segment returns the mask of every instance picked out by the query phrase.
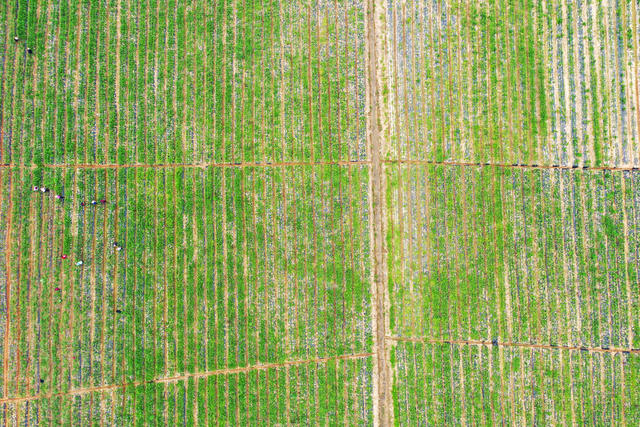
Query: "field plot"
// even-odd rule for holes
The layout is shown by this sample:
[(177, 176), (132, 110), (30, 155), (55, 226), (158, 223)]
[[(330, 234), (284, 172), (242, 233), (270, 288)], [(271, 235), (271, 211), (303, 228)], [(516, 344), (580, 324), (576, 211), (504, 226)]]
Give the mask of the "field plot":
[(628, 349), (640, 347), (640, 326), (636, 314), (640, 309), (638, 280), (640, 241), (640, 174), (628, 172), (555, 170), (512, 168), (476, 168), (431, 165), (413, 166), (388, 168), (389, 270), (392, 332), (400, 336), (412, 336), (451, 340), (481, 339), (513, 342)]
[[(441, 417), (474, 419), (469, 407), (480, 398), (464, 393), (476, 393), (480, 384), (487, 387), (484, 406), (474, 408), (481, 417), (489, 417), (499, 409), (485, 405), (501, 404), (509, 396), (518, 409), (505, 409), (502, 415), (510, 424), (537, 414), (538, 422), (547, 423), (554, 417), (577, 416), (567, 408), (553, 408), (574, 399), (588, 405), (580, 393), (592, 397), (601, 383), (588, 384), (593, 373), (578, 370), (581, 363), (597, 371), (602, 367), (603, 393), (611, 398), (603, 409), (590, 408), (598, 416), (603, 416), (602, 410), (620, 424), (620, 416), (640, 417), (640, 409), (625, 391), (625, 384), (637, 384), (637, 364), (640, 357), (639, 289), (640, 214), (640, 174), (627, 172), (429, 165), (387, 166), (387, 194), (390, 319), (390, 343), (400, 342), (394, 352), (396, 421), (412, 426), (423, 407), (413, 390), (424, 386), (425, 400), (433, 403), (427, 419)], [(549, 388), (547, 382), (559, 375), (557, 388)], [(530, 406), (542, 405), (541, 409), (530, 412)], [(523, 390), (512, 390), (514, 383)]]
[(640, 165), (640, 57), (638, 43), (640, 28), (640, 6), (633, 0), (607, 2), (587, 0), (567, 1), (494, 0), (490, 1), (436, 0), (385, 0), (385, 9), (377, 12), (382, 27), (379, 74), (381, 78), (386, 154), (387, 160), (407, 160), (607, 166)]
[(636, 425), (640, 420), (640, 411), (637, 400), (640, 373), (638, 356), (618, 353), (597, 353), (574, 350), (570, 351), (466, 345), (461, 346), (445, 344), (401, 343), (392, 350), (397, 373), (394, 394), (396, 409), (396, 423), (402, 425), (448, 425), (460, 423), (487, 425)]
[(44, 0), (3, 4), (0, 12), (2, 20), (2, 131), (0, 164), (156, 164), (366, 160), (365, 107), (364, 2), (243, 1), (193, 2), (162, 0), (85, 2)]
[[(175, 378), (217, 375), (218, 405), (228, 401), (226, 418), (234, 412), (228, 393), (244, 397), (245, 383), (240, 390), (239, 378), (246, 382), (258, 367), (272, 364), (274, 372), (266, 389), (272, 389), (271, 405), (288, 405), (288, 397), (320, 387), (314, 398), (319, 408), (328, 405), (323, 417), (348, 405), (360, 405), (364, 421), (371, 417), (371, 355), (372, 349), (368, 199), (354, 194), (366, 194), (369, 173), (365, 166), (323, 166), (214, 168), (2, 169), (2, 185), (12, 189), (2, 193), (2, 217), (12, 216), (3, 234), (8, 251), (2, 265), (8, 320), (3, 318), (3, 401), (16, 405), (17, 420), (30, 419), (29, 402), (74, 394), (114, 394), (115, 402), (122, 398), (117, 390), (127, 384), (142, 385)], [(346, 387), (340, 376), (358, 378), (342, 401), (330, 401), (325, 387)], [(67, 407), (49, 403), (37, 416), (59, 420)], [(189, 406), (209, 396), (191, 391)], [(32, 192), (34, 184), (48, 186), (50, 193)], [(108, 417), (96, 401), (92, 411)], [(64, 202), (53, 198), (54, 192), (66, 195)], [(235, 377), (224, 374), (240, 368)], [(90, 200), (106, 200), (93, 206)]]

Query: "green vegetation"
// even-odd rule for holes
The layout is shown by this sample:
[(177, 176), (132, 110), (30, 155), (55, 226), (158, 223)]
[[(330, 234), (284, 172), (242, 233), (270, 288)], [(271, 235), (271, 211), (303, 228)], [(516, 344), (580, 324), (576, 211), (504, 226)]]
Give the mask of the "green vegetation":
[(640, 161), (637, 141), (640, 124), (628, 119), (640, 106), (633, 100), (636, 74), (632, 65), (637, 59), (637, 49), (622, 41), (630, 28), (637, 29), (637, 6), (627, 0), (610, 6), (596, 1), (588, 1), (578, 6), (571, 3), (499, 0), (477, 2), (458, 0), (428, 2), (419, 0), (400, 3), (386, 0), (386, 35), (390, 41), (381, 54), (388, 60), (390, 74), (381, 86), (390, 89), (393, 97), (384, 94), (383, 107), (391, 112), (391, 131), (386, 149), (389, 159), (443, 161), (579, 165), (626, 165)]
[[(376, 1), (229, 0), (184, 2), (177, 0), (37, 1), (4, 2), (0, 7), (0, 398), (4, 411), (0, 424), (201, 425), (372, 425), (388, 409), (397, 425), (442, 424), (640, 424), (639, 392), (640, 306), (640, 129), (637, 87), (640, 11), (637, 1), (438, 0)], [(391, 372), (392, 401), (380, 402), (383, 372)], [(48, 186), (50, 193), (32, 192), (32, 185)]]
[[(189, 5), (171, 1), (144, 0), (137, 2), (62, 2), (59, 6), (48, 0), (35, 5), (22, 2), (3, 5), (4, 92), (7, 102), (3, 102), (3, 163), (31, 165), (56, 164), (157, 164), (361, 160), (366, 159), (365, 118), (364, 4), (336, 2), (224, 1), (211, 6), (202, 1)], [(25, 48), (32, 47), (33, 54), (26, 54)], [(21, 41), (13, 42), (14, 31)]]
[(454, 346), (446, 344), (424, 344), (400, 343), (394, 349), (397, 375), (393, 393), (397, 425), (465, 423), (479, 422), (489, 425), (506, 424), (532, 425), (539, 424), (623, 424), (639, 419), (633, 391), (638, 381), (637, 356), (576, 351), (567, 353), (537, 349), (476, 346)]
[[(392, 304), (391, 325), (395, 335), (461, 340), (474, 339), (575, 346), (633, 348), (638, 344), (634, 312), (639, 311), (636, 256), (640, 243), (637, 236), (636, 201), (640, 196), (634, 175), (599, 171), (566, 171), (495, 168), (462, 168), (447, 166), (408, 166), (389, 169), (387, 201), (389, 208), (389, 286)], [(628, 228), (625, 232), (625, 215)]]

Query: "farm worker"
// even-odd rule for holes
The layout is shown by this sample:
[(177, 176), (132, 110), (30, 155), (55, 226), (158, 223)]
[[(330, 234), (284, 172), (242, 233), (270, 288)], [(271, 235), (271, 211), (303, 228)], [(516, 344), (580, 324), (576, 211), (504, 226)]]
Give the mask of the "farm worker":
[(79, 205), (84, 206), (87, 204), (85, 202), (80, 202), (82, 203)]
[(123, 247), (117, 246), (115, 247), (116, 251), (120, 251), (123, 249), (121, 248)]
[(48, 188), (44, 187), (40, 187), (40, 191), (43, 193), (45, 193), (49, 191)]
[(39, 191), (39, 187), (38, 186), (34, 186), (33, 185), (32, 190), (35, 192)]
[(91, 203), (93, 205), (97, 205), (97, 202), (94, 200), (92, 200)]
[(57, 287), (56, 286), (55, 291), (61, 291), (61, 288)]
[(33, 52), (31, 48), (27, 48), (27, 53), (32, 54)]
[(63, 259), (67, 259), (69, 257), (65, 254), (64, 254), (60, 257)]
[(57, 194), (55, 196), (56, 199), (60, 200), (64, 199), (64, 196)]
[(19, 41), (19, 37), (18, 36), (14, 36), (14, 41), (17, 42)]
[(107, 200), (106, 202), (106, 199), (103, 199), (99, 201), (101, 202), (99, 203), (106, 204)]
[(76, 262), (76, 265), (79, 266), (83, 265), (83, 261), (79, 260), (81, 261)]

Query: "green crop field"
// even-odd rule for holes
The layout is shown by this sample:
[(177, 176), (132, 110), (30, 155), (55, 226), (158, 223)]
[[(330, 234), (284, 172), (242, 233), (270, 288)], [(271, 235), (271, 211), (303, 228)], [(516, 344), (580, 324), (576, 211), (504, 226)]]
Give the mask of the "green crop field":
[(17, 0), (0, 6), (0, 425), (573, 425), (640, 425), (640, 4), (637, 0), (260, 0)]

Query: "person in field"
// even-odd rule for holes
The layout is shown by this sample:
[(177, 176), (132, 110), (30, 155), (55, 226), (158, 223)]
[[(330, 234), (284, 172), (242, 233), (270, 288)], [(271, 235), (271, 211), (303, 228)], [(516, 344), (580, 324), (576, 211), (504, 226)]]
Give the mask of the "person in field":
[(18, 42), (20, 40), (18, 36), (14, 36), (14, 42)]
[(37, 186), (33, 186), (32, 189), (32, 191), (36, 192), (39, 191), (39, 187)]

